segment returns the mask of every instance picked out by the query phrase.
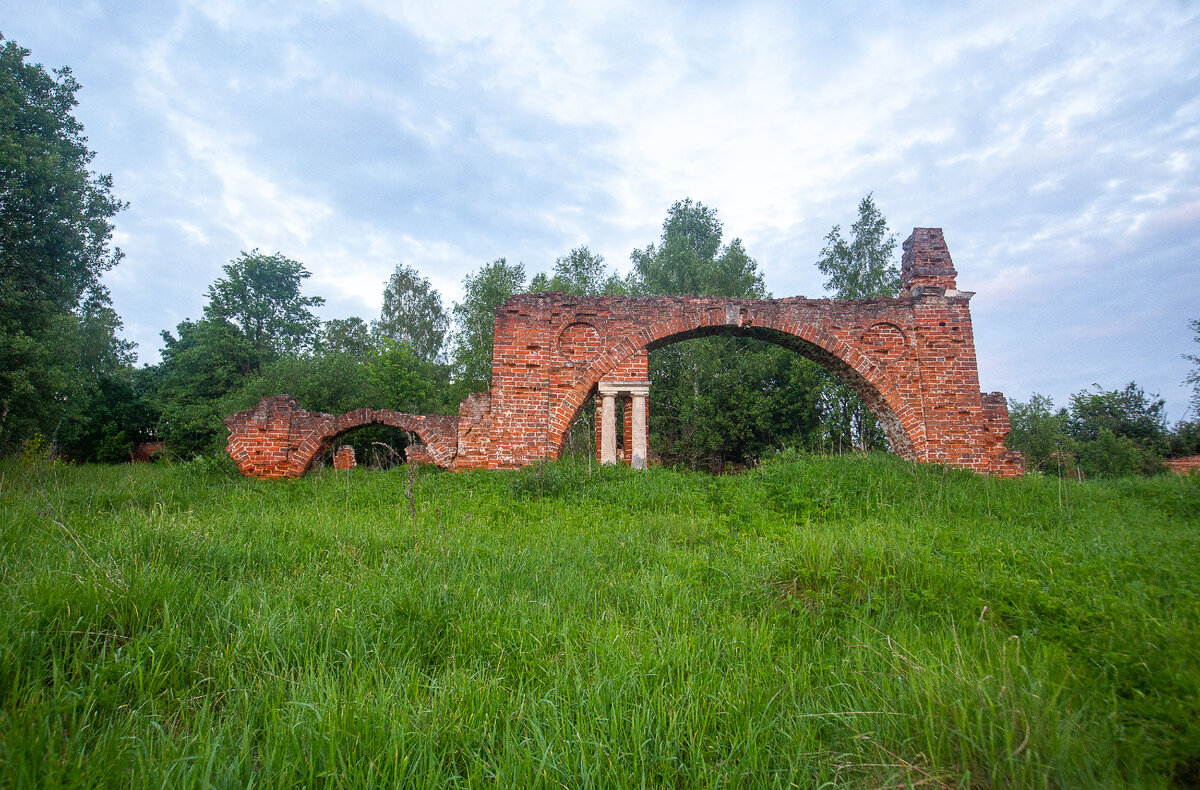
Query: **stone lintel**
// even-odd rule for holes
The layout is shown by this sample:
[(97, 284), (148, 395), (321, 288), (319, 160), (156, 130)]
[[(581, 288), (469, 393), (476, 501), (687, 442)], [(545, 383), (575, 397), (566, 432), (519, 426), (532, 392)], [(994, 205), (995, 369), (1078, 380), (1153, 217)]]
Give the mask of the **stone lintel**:
[(651, 384), (651, 381), (636, 381), (624, 382), (602, 381), (598, 383), (598, 390), (601, 395), (610, 395), (614, 396), (625, 395), (648, 395)]

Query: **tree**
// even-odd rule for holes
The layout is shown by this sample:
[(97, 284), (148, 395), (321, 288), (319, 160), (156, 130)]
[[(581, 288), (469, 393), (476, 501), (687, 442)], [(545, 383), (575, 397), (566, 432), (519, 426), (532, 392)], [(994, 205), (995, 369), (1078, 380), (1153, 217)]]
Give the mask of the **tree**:
[[(88, 149), (82, 126), (72, 115), (79, 86), (66, 66), (50, 74), (39, 64), (26, 63), (30, 51), (0, 37), (0, 393), (0, 451), (37, 432), (60, 438), (66, 426), (86, 423), (86, 394), (97, 387), (95, 366), (80, 368), (77, 361), (99, 327), (109, 333), (104, 343), (113, 344), (121, 324), (113, 312), (99, 324), (91, 307), (109, 302), (100, 277), (121, 259), (120, 250), (110, 247), (113, 226), (109, 220), (126, 206), (112, 195), (112, 178), (87, 169), (96, 154)], [(115, 364), (124, 364), (123, 358), (106, 358)]]
[(320, 355), (344, 355), (354, 358), (365, 359), (374, 351), (377, 340), (370, 327), (363, 319), (354, 316), (343, 319), (332, 319), (323, 323), (318, 333), (315, 350)]
[(144, 377), (134, 370), (134, 344), (116, 337), (122, 322), (106, 299), (92, 298), (85, 302), (75, 325), (75, 355), (72, 361), (77, 380), (73, 397), (77, 402), (74, 416), (59, 430), (59, 442), (63, 454), (77, 461), (127, 462), (136, 443), (151, 439), (154, 415), (142, 385)]
[(219, 449), (223, 436), (224, 399), (267, 365), (281, 358), (311, 349), (317, 344), (319, 321), (309, 308), (325, 303), (322, 298), (301, 296), (302, 281), (310, 276), (301, 264), (278, 253), (270, 256), (254, 251), (243, 254), (222, 268), (225, 275), (209, 286), (209, 300), (200, 321), (185, 320), (177, 326), (178, 338), (167, 331), (162, 332), (164, 343), (156, 403), (161, 415), (159, 435), (174, 453), (188, 455)]
[(67, 67), (55, 70), (52, 78), (40, 64), (26, 64), (29, 51), (0, 36), (0, 209), (0, 261), (4, 266), (0, 284), (0, 318), (8, 325), (76, 308), (87, 292), (100, 290), (100, 276), (119, 262), (121, 251), (109, 248), (113, 227), (109, 220), (126, 206), (112, 195), (112, 176), (94, 174), (87, 169), (96, 154), (87, 148), (82, 125), (70, 114), (77, 104), (75, 94), (80, 87)]
[(1184, 450), (1191, 441), (1188, 424), (1181, 423), (1175, 435), (1168, 434), (1165, 424), (1164, 401), (1131, 382), (1119, 390), (1104, 390), (1097, 385), (1072, 395), (1067, 409), (1056, 409), (1048, 397), (1035, 394), (1026, 405), (1015, 401), (1010, 404), (1011, 431), (1006, 441), (1007, 445), (1023, 453), (1027, 470), (1070, 475), (1080, 472), (1088, 477), (1114, 477), (1138, 474), (1154, 474), (1162, 470), (1162, 457), (1178, 444)]
[(226, 276), (215, 281), (208, 289), (209, 302), (204, 311), (207, 320), (226, 321), (235, 328), (256, 352), (258, 365), (282, 355), (312, 348), (320, 322), (310, 309), (324, 304), (322, 297), (305, 297), (301, 295), (302, 281), (312, 276), (300, 263), (287, 258), (280, 253), (265, 255), (256, 250), (245, 252), (222, 268)]
[(548, 292), (559, 292), (586, 295), (619, 294), (627, 292), (627, 285), (619, 276), (605, 265), (603, 256), (592, 253), (586, 245), (572, 250), (567, 255), (557, 258), (553, 270), (553, 277), (548, 277), (543, 273), (538, 273), (530, 283), (530, 290), (535, 293)]
[(722, 250), (721, 243), (723, 228), (715, 210), (688, 198), (673, 204), (664, 223), (659, 247), (652, 244), (631, 254), (636, 285), (643, 293), (662, 296), (685, 295), (724, 297), (762, 298), (766, 295), (762, 277), (755, 262), (746, 252), (740, 239), (735, 239)]
[[(652, 451), (665, 461), (690, 466), (722, 467), (729, 462), (743, 462), (781, 445), (809, 445), (816, 426), (816, 365), (777, 345), (744, 336), (719, 336), (693, 339), (664, 346), (650, 355)], [(690, 295), (757, 299), (767, 297), (761, 272), (738, 238), (723, 246), (723, 226), (715, 209), (687, 198), (670, 206), (659, 242), (633, 251), (632, 287), (635, 292), (650, 295)]]
[(1096, 440), (1104, 429), (1118, 436), (1123, 436), (1148, 447), (1160, 447), (1166, 432), (1165, 419), (1165, 400), (1155, 395), (1148, 395), (1134, 382), (1129, 382), (1123, 389), (1107, 391), (1094, 384), (1091, 390), (1084, 390), (1071, 396), (1069, 404), (1070, 414), (1067, 427), (1070, 434), (1080, 442)]
[(265, 363), (261, 355), (239, 329), (225, 319), (206, 319), (194, 322), (186, 319), (177, 326), (178, 337), (165, 330), (161, 333), (164, 340), (155, 403), (160, 415), (158, 434), (172, 452), (184, 456), (219, 450), (224, 428), (219, 420), (226, 415), (220, 401), (241, 385), (251, 373), (259, 371)]
[(1005, 444), (1023, 454), (1026, 470), (1053, 474), (1073, 469), (1076, 447), (1074, 441), (1067, 432), (1068, 412), (1064, 409), (1055, 410), (1052, 398), (1035, 392), (1026, 404), (1012, 399), (1008, 404), (1011, 429)]
[(887, 223), (870, 193), (859, 202), (859, 218), (851, 227), (851, 237), (849, 242), (842, 237), (840, 225), (835, 225), (825, 239), (826, 244), (817, 263), (818, 270), (830, 277), (823, 287), (840, 299), (865, 299), (897, 296), (899, 289), (899, 271), (893, 261), (897, 236), (888, 233)]
[(441, 357), (449, 322), (438, 291), (413, 268), (400, 264), (395, 269), (385, 286), (381, 316), (374, 324), (374, 331), (377, 335), (408, 344), (419, 358), (427, 362), (435, 362)]
[[(869, 194), (860, 201), (858, 219), (851, 227), (850, 240), (843, 239), (840, 225), (835, 225), (826, 237), (817, 268), (829, 277), (824, 286), (837, 299), (861, 299), (895, 297), (899, 291), (899, 271), (893, 261), (897, 238), (888, 232), (887, 222)], [(856, 447), (861, 450), (887, 448), (886, 437), (873, 414), (847, 384), (828, 373), (829, 386), (824, 389), (825, 425), (828, 440), (833, 447)]]
[[(1193, 368), (1186, 377), (1186, 382), (1192, 386), (1193, 390), (1190, 405), (1193, 412), (1200, 418), (1200, 355), (1184, 354), (1184, 358), (1193, 364)], [(1200, 344), (1200, 320), (1193, 320), (1188, 323), (1195, 334), (1194, 341)]]
[(475, 274), (466, 276), (463, 282), (464, 292), (463, 301), (454, 303), (452, 311), (455, 323), (453, 357), (458, 389), (464, 392), (483, 391), (491, 387), (491, 370), (496, 310), (510, 297), (525, 290), (525, 270), (522, 263), (510, 264), (502, 257), (483, 266)]

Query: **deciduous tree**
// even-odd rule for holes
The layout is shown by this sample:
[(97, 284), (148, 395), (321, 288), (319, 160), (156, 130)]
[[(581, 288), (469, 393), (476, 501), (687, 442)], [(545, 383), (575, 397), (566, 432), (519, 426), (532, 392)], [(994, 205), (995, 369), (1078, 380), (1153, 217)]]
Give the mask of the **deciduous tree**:
[[(889, 233), (886, 220), (874, 202), (871, 193), (860, 200), (858, 219), (852, 224), (849, 239), (843, 238), (840, 225), (835, 225), (826, 237), (817, 268), (829, 277), (824, 285), (838, 299), (862, 299), (894, 297), (899, 293), (899, 271), (894, 262), (896, 236)], [(827, 440), (832, 448), (881, 449), (887, 447), (886, 437), (873, 414), (851, 389), (832, 374), (827, 374), (829, 385), (823, 391)]]
[(374, 330), (377, 335), (408, 344), (419, 358), (427, 362), (435, 362), (441, 358), (449, 322), (439, 292), (415, 269), (402, 264), (396, 266), (385, 287), (381, 315), (374, 325)]
[[(665, 461), (687, 465), (720, 467), (729, 462), (743, 462), (781, 445), (810, 444), (815, 425), (817, 366), (778, 346), (752, 338), (719, 336), (689, 340), (660, 348), (650, 355), (652, 450)], [(723, 227), (715, 209), (687, 198), (672, 205), (665, 220), (659, 242), (633, 252), (633, 285), (638, 293), (649, 295), (691, 295), (742, 298), (766, 298), (762, 274), (738, 238), (723, 246)]]
[(491, 387), (491, 368), (496, 310), (512, 295), (522, 292), (525, 287), (525, 269), (522, 263), (509, 264), (505, 258), (499, 258), (463, 279), (463, 302), (455, 302), (452, 311), (455, 325), (454, 334), (453, 360), (458, 390), (464, 393), (485, 390)]
[(840, 225), (835, 225), (825, 239), (826, 243), (817, 262), (818, 269), (829, 277), (824, 287), (839, 299), (864, 299), (896, 296), (899, 290), (899, 271), (893, 260), (897, 241), (895, 235), (889, 233), (886, 220), (874, 202), (872, 193), (860, 200), (858, 219), (851, 225), (850, 240), (842, 238)]
[(113, 217), (126, 206), (112, 195), (112, 178), (88, 169), (96, 153), (88, 149), (83, 127), (72, 114), (80, 86), (66, 67), (48, 73), (40, 64), (28, 63), (29, 51), (0, 36), (0, 450), (7, 449), (38, 432), (55, 442), (72, 441), (72, 431), (88, 431), (88, 407), (99, 388), (100, 377), (115, 371), (102, 365), (127, 365), (127, 355), (91, 354), (99, 344), (109, 348), (127, 348), (117, 337), (121, 322), (111, 310), (101, 277), (121, 259), (120, 250), (110, 246)]
[(538, 273), (530, 283), (530, 290), (535, 293), (546, 292), (558, 292), (587, 295), (618, 294), (627, 292), (627, 285), (618, 274), (607, 267), (602, 256), (591, 252), (586, 245), (572, 250), (566, 255), (556, 259), (552, 276), (548, 276), (544, 273)]
[(237, 329), (258, 355), (259, 364), (284, 354), (312, 348), (320, 322), (311, 309), (324, 304), (324, 298), (302, 296), (302, 282), (311, 276), (303, 265), (278, 253), (267, 256), (256, 249), (240, 256), (222, 268), (226, 276), (217, 280), (209, 287), (205, 317), (210, 320), (224, 320)]
[(209, 287), (209, 300), (201, 320), (180, 322), (177, 337), (166, 331), (162, 333), (164, 344), (156, 403), (161, 413), (160, 436), (176, 454), (187, 455), (218, 449), (223, 439), (223, 400), (272, 361), (313, 348), (320, 322), (310, 309), (325, 302), (319, 297), (306, 297), (301, 294), (302, 281), (310, 276), (301, 264), (280, 254), (266, 255), (254, 251), (242, 254), (223, 268), (224, 274)]

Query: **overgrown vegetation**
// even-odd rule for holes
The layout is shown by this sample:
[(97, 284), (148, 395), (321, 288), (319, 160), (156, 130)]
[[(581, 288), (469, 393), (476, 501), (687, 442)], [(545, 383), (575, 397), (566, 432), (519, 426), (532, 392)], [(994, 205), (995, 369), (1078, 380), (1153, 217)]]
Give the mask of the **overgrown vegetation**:
[(1188, 787), (1200, 776), (1200, 476), (1086, 482), (1039, 477), (1003, 481), (879, 456), (834, 459), (785, 454), (743, 475), (719, 477), (654, 468), (644, 473), (565, 461), (511, 473), (441, 473), (431, 469), (317, 474), (296, 482), (268, 483), (240, 478), (223, 461), (132, 467), (69, 466), (33, 459), (0, 463), (0, 786), (655, 786)]
[(1036, 393), (1027, 403), (1010, 401), (1010, 420), (1013, 428), (1006, 442), (1024, 455), (1026, 470), (1062, 476), (1113, 477), (1156, 474), (1163, 470), (1163, 458), (1200, 454), (1200, 422), (1183, 420), (1169, 431), (1166, 425), (1164, 401), (1156, 396), (1148, 395), (1133, 382), (1118, 390), (1105, 390), (1096, 385), (1071, 396), (1068, 407), (1055, 409), (1053, 400)]

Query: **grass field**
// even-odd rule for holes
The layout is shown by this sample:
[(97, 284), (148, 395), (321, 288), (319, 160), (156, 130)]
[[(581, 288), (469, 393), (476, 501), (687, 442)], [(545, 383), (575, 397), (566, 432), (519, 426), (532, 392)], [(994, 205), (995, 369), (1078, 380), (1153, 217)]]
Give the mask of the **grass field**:
[(787, 455), (739, 476), (717, 477), (658, 469), (640, 473), (567, 461), (513, 473), (323, 472), (299, 481), (268, 483), (241, 479), (221, 463), (81, 468), (9, 461), (0, 465), (0, 786), (225, 787), (331, 786), (988, 787), (1200, 786), (1200, 476), (1094, 482), (1047, 479), (996, 480), (884, 458), (825, 458)]

